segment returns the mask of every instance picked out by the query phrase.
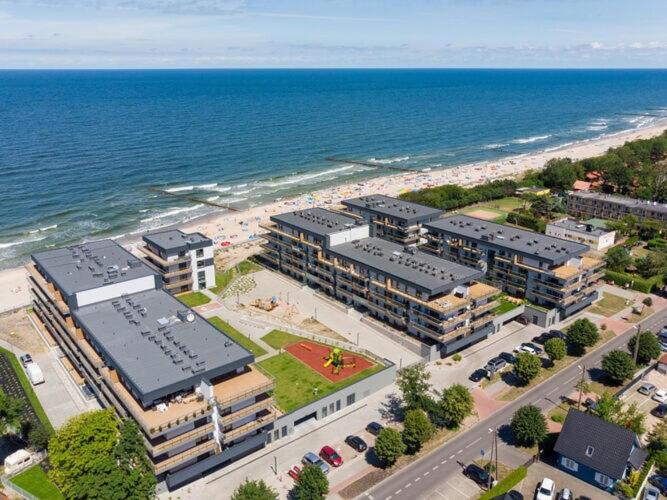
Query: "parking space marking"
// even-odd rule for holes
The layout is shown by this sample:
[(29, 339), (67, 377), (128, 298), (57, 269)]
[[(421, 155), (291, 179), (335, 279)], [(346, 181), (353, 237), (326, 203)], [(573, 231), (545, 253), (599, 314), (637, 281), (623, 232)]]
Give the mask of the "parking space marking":
[(404, 486), (407, 490), (407, 488), (411, 487), (412, 483), (408, 483)]
[(399, 489), (395, 491), (395, 494), (398, 495), (402, 492), (402, 489)]
[(463, 450), (464, 449), (461, 449), (457, 451), (457, 454), (461, 454)]
[(549, 396), (553, 394), (555, 392), (561, 389), (558, 387), (557, 387), (551, 391), (548, 394), (547, 392), (547, 396)]
[(454, 454), (450, 456), (449, 459), (452, 459), (456, 456)]
[(447, 498), (443, 493), (436, 489), (435, 492), (437, 493), (444, 498), (447, 499)]
[(433, 466), (432, 469), (433, 471), (437, 470), (439, 466), (437, 465)]
[(424, 477), (430, 474), (430, 471), (425, 471), (423, 475)]
[(474, 441), (465, 446), (466, 449), (472, 446), (481, 440), (481, 436), (480, 438), (478, 438)]
[(443, 465), (448, 461), (445, 459), (441, 461), (442, 466)]
[(462, 498), (468, 498), (469, 496), (459, 489), (454, 486), (449, 482), (445, 483), (450, 487), (455, 490), (462, 495)]
[(390, 495), (388, 496), (387, 496), (385, 500), (391, 500), (392, 496)]
[(574, 380), (575, 379), (579, 377), (575, 375), (575, 376), (567, 380), (565, 383), (568, 384)]

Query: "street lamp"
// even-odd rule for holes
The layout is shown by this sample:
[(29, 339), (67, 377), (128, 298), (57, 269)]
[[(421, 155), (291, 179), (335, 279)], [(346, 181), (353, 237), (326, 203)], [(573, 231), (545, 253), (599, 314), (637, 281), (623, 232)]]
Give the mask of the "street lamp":
[(635, 365), (637, 364), (638, 352), (639, 351), (640, 333), (641, 326), (642, 325), (638, 324), (636, 326), (637, 330), (636, 337), (635, 336), (634, 356), (633, 355)]
[(579, 393), (577, 409), (580, 410), (582, 397), (583, 390), (585, 381), (585, 377), (586, 369), (585, 365), (577, 365), (577, 366), (581, 371), (581, 378), (579, 384)]

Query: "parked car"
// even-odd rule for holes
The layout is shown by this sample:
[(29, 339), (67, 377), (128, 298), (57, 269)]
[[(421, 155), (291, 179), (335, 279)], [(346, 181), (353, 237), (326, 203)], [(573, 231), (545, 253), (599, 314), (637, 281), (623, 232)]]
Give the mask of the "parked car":
[(654, 392), (652, 399), (660, 403), (665, 403), (667, 400), (667, 390), (663, 389), (661, 389)]
[(653, 415), (659, 418), (664, 418), (667, 414), (667, 403), (664, 403), (657, 405), (651, 412)]
[(297, 480), (300, 473), (301, 469), (298, 465), (294, 465), (288, 470), (288, 474), (292, 479), (296, 481)]
[(661, 349), (663, 352), (667, 352), (667, 341), (661, 341), (660, 344)]
[(463, 469), (463, 474), (467, 477), (471, 479), (484, 488), (487, 488), (489, 484), (489, 480), (493, 484), (494, 480), (486, 470), (479, 466), (475, 464), (470, 464)]
[(596, 401), (591, 398), (586, 398), (585, 402), (584, 400), (584, 405), (587, 409), (594, 410), (597, 408), (597, 404)]
[(33, 361), (30, 354), (25, 354), (19, 357), (20, 361), (23, 367), (26, 368), (27, 364), (32, 363)]
[(488, 373), (487, 370), (483, 369), (477, 369), (470, 375), (469, 380), (474, 382), (478, 382), (482, 380), (483, 378), (487, 377)]
[(345, 438), (346, 445), (347, 444), (358, 452), (363, 452), (367, 450), (367, 445), (365, 441), (361, 437), (354, 435), (350, 435)]
[(571, 491), (567, 488), (563, 488), (556, 498), (559, 500), (573, 500), (573, 495)]
[(655, 385), (648, 383), (644, 383), (646, 384), (642, 384), (638, 389), (638, 392), (644, 395), (650, 396), (656, 389)]
[(504, 360), (508, 363), (513, 364), (516, 362), (516, 358), (513, 354), (506, 352), (502, 352), (497, 356), (500, 358)]
[(553, 480), (545, 477), (538, 486), (535, 498), (535, 500), (553, 500), (555, 488), (555, 484)]
[(534, 348), (524, 343), (525, 344), (521, 344), (514, 349), (515, 352), (519, 352), (520, 353), (525, 352), (530, 354), (534, 354), (536, 355), (537, 353)]
[(503, 359), (499, 357), (495, 357), (488, 361), (485, 368), (488, 372), (492, 374), (500, 370), (506, 366), (507, 362)]
[(31, 362), (26, 365), (25, 369), (28, 377), (33, 385), (37, 385), (45, 382), (44, 376), (42, 371), (38, 364), (34, 362)]
[(530, 342), (527, 342), (523, 344), (523, 345), (534, 350), (535, 354), (540, 355), (544, 352), (542, 348), (535, 344)]
[(534, 337), (531, 341), (543, 344), (548, 340), (555, 338), (559, 338), (566, 341), (566, 336), (564, 332), (557, 330), (549, 330), (551, 331), (541, 333), (540, 335)]
[(315, 454), (311, 452), (307, 452), (303, 457), (301, 462), (305, 465), (314, 465), (320, 467), (323, 473), (328, 474), (330, 470), (329, 466), (319, 457)]
[(647, 485), (644, 489), (643, 500), (659, 500), (660, 495), (660, 491), (655, 487), (651, 485)]
[(343, 464), (343, 460), (341, 456), (337, 453), (335, 449), (327, 445), (321, 448), (319, 456), (326, 462), (334, 467), (338, 467)]
[(371, 434), (377, 436), (381, 431), (381, 430), (385, 427), (380, 424), (376, 422), (371, 422), (366, 426), (366, 430)]
[(560, 330), (550, 330), (548, 333), (548, 339), (553, 338), (559, 338), (563, 340), (567, 340), (567, 336), (566, 333)]
[(667, 495), (667, 477), (655, 474), (650, 477), (648, 482), (653, 486), (660, 490), (661, 494)]

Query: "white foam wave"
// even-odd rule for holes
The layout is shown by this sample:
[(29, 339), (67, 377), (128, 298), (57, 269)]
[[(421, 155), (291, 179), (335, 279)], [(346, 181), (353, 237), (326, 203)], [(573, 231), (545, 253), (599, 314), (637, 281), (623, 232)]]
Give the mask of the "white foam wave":
[[(348, 171), (356, 167), (353, 165), (345, 165), (340, 167), (310, 174), (295, 175), (280, 181), (263, 183), (262, 185), (267, 187), (276, 188), (304, 182), (312, 179), (316, 179), (320, 177), (333, 175)], [(242, 193), (233, 193), (237, 195)]]
[(505, 147), (510, 145), (507, 143), (490, 143), (492, 144), (488, 144), (482, 147), (482, 149), (489, 150), (497, 149), (500, 148)]
[(248, 184), (246, 183), (242, 183), (244, 184), (239, 184), (235, 187), (239, 188), (243, 188), (248, 186)]
[(220, 196), (211, 196), (213, 197), (209, 197), (205, 200), (210, 201), (214, 201), (220, 198)]
[(231, 187), (223, 186), (217, 186), (209, 190), (222, 193), (227, 192), (231, 190)]
[(545, 134), (547, 135), (533, 136), (526, 138), (522, 138), (511, 141), (514, 144), (526, 144), (541, 141), (551, 137), (551, 134)]
[(196, 189), (207, 190), (209, 190), (215, 188), (217, 185), (217, 183), (209, 183), (207, 184), (203, 184), (195, 186)]
[(242, 197), (240, 198), (232, 198), (226, 199), (225, 198), (224, 203), (230, 204), (228, 203), (236, 203), (247, 200), (247, 198)]
[(172, 193), (175, 192), (187, 191), (191, 191), (195, 188), (194, 184), (189, 186), (183, 186), (165, 189), (167, 190), (164, 191)]
[(232, 196), (238, 196), (242, 195), (247, 194), (253, 191), (255, 188), (245, 190), (232, 192)]
[(11, 247), (25, 244), (39, 241), (43, 240), (47, 237), (45, 236), (41, 236), (43, 237), (25, 239), (23, 240), (19, 240), (11, 242), (4, 243), (0, 243), (0, 249), (10, 248)]
[(183, 213), (192, 211), (204, 206), (202, 204), (198, 204), (193, 206), (185, 207), (175, 208), (171, 210), (157, 214), (151, 217), (145, 219), (141, 219), (141, 222), (149, 222), (167, 217), (169, 217)]
[(33, 230), (28, 231), (28, 234), (35, 234), (41, 232), (48, 231), (54, 229), (58, 227), (58, 224), (52, 224), (54, 225), (47, 226)]
[(553, 147), (546, 148), (541, 151), (546, 152), (554, 151), (570, 146), (576, 143), (572, 142), (566, 142)]
[(410, 159), (410, 156), (402, 156), (404, 157), (387, 158), (387, 159), (369, 158), (369, 161), (382, 164), (391, 164), (406, 161)]

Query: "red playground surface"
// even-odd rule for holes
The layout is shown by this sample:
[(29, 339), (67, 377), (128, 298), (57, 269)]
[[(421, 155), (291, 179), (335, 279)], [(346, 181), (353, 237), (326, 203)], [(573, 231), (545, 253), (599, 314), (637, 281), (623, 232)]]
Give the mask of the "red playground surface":
[(286, 351), (332, 382), (338, 382), (367, 369), (375, 364), (355, 352), (343, 351), (343, 360), (345, 365), (337, 375), (332, 365), (325, 367), (324, 366), (332, 350), (331, 347), (316, 343), (304, 340), (284, 347)]

